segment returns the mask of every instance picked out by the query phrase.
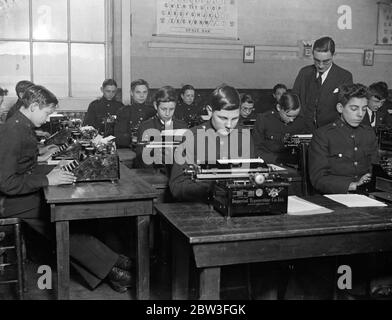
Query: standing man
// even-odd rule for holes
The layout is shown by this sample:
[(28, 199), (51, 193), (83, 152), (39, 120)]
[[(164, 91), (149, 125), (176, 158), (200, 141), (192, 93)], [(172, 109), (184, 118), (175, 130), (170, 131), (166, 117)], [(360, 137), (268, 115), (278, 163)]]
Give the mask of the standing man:
[(304, 67), (300, 70), (294, 83), (293, 92), (299, 96), (302, 103), (306, 127), (308, 132), (312, 132), (316, 129), (329, 123), (334, 121), (338, 117), (338, 113), (336, 107), (338, 100), (338, 89), (341, 85), (353, 83), (353, 78), (351, 73), (333, 63), (333, 59), (335, 52), (335, 44), (332, 38), (328, 37), (323, 37), (315, 41), (313, 48), (313, 54), (314, 64)]

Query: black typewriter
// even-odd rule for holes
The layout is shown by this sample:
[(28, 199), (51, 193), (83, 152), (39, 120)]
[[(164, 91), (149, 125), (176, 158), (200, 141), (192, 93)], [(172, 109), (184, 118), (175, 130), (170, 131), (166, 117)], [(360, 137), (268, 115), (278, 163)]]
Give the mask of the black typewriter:
[(271, 215), (287, 213), (288, 191), (290, 178), (287, 178), (287, 171), (280, 167), (273, 165), (268, 165), (261, 159), (232, 159), (230, 160), (218, 160), (216, 164), (207, 164), (191, 165), (185, 170), (185, 174), (189, 175), (195, 180), (214, 181), (211, 202), (215, 210), (228, 217), (233, 217), (253, 215)]
[(82, 146), (79, 142), (74, 145), (80, 145), (78, 157), (62, 167), (63, 170), (74, 173), (77, 182), (109, 181), (113, 182), (120, 179), (119, 159), (114, 142), (107, 142), (109, 143), (95, 145), (91, 144)]

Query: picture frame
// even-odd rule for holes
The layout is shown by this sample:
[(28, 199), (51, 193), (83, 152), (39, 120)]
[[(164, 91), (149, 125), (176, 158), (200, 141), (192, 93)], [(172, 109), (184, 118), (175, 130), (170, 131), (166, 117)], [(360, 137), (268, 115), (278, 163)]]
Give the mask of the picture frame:
[(255, 61), (255, 46), (244, 46), (243, 49), (243, 63), (254, 63)]
[(373, 66), (374, 64), (374, 49), (366, 49), (364, 50), (363, 61), (363, 65), (366, 66)]

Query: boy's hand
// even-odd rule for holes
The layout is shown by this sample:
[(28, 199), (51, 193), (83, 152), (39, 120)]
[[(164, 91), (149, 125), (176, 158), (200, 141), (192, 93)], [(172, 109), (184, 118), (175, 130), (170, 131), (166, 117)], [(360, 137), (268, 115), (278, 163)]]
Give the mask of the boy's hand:
[(57, 168), (55, 168), (45, 177), (47, 177), (49, 182), (49, 186), (54, 186), (66, 184), (71, 184), (75, 182), (76, 182), (76, 178), (73, 173), (68, 172)]
[(51, 136), (50, 133), (40, 130), (36, 130), (35, 132), (38, 137), (49, 138)]
[(49, 146), (45, 146), (39, 147), (39, 154), (42, 155), (43, 155), (49, 152), (52, 153), (54, 153), (60, 150), (58, 146), (54, 145), (47, 145)]
[(368, 174), (363, 175), (359, 180), (357, 184), (359, 185), (357, 186), (360, 186), (369, 182), (370, 182), (371, 178), (372, 175), (370, 173), (366, 173)]

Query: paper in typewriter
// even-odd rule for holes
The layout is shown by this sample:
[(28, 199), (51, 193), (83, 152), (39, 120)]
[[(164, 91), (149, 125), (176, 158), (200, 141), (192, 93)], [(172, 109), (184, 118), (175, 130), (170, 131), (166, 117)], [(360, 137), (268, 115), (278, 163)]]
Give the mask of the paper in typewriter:
[(334, 211), (305, 200), (296, 196), (289, 196), (288, 199), (288, 212), (286, 212), (290, 215), (307, 215), (320, 214), (333, 212)]
[(326, 197), (332, 200), (342, 204), (348, 207), (382, 207), (387, 206), (385, 203), (372, 199), (364, 195), (354, 194), (334, 194), (330, 195), (323, 195)]

